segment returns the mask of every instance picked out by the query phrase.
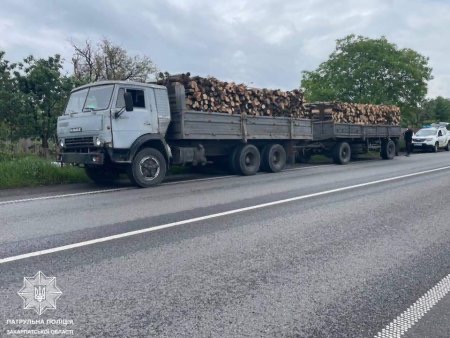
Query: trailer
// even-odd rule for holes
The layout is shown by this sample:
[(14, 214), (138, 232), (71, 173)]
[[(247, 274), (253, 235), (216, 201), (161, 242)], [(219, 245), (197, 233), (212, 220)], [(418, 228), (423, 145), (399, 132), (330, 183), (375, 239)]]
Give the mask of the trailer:
[(363, 152), (374, 146), (378, 146), (382, 157), (386, 159), (393, 158), (400, 133), (399, 126), (369, 126), (337, 124), (330, 121), (315, 121), (303, 118), (252, 116), (187, 110), (184, 85), (175, 82), (169, 86), (121, 81), (105, 81), (83, 86), (73, 90), (63, 116), (58, 117), (57, 133), (61, 149), (61, 161), (83, 166), (91, 179), (100, 184), (109, 183), (121, 173), (126, 173), (135, 184), (141, 187), (148, 187), (161, 183), (170, 165), (184, 165), (203, 166), (211, 162), (222, 162), (235, 174), (252, 175), (259, 171), (276, 172), (282, 171), (287, 162), (315, 153), (322, 153), (332, 157), (336, 163), (344, 164), (351, 160), (352, 154)]
[(314, 147), (308, 148), (303, 148), (307, 151), (318, 152), (323, 153), (331, 157), (336, 164), (347, 164), (352, 158), (356, 158), (360, 154), (367, 153), (372, 150), (378, 150), (382, 159), (393, 159), (398, 153), (399, 145), (399, 139), (401, 135), (401, 127), (388, 125), (363, 125), (343, 123), (336, 123), (332, 121), (313, 121), (313, 143)]

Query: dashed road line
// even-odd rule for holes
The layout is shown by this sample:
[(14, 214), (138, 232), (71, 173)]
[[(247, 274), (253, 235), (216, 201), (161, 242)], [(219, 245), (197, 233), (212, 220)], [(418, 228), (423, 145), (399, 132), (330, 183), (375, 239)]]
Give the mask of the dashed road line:
[(128, 237), (140, 234), (156, 231), (173, 227), (221, 217), (264, 208), (306, 199), (355, 189), (359, 188), (398, 180), (402, 179), (441, 171), (450, 169), (450, 166), (447, 166), (439, 168), (417, 172), (399, 176), (377, 180), (368, 182), (329, 190), (280, 200), (270, 202), (242, 208), (235, 209), (224, 212), (212, 214), (170, 223), (118, 234), (80, 242), (62, 246), (28, 253), (4, 258), (0, 259), (0, 264), (21, 260), (28, 258), (49, 254), (72, 249)]
[(450, 292), (450, 274), (445, 277), (419, 299), (405, 311), (396, 318), (374, 337), (376, 338), (399, 338), (403, 335), (413, 326), (434, 306)]

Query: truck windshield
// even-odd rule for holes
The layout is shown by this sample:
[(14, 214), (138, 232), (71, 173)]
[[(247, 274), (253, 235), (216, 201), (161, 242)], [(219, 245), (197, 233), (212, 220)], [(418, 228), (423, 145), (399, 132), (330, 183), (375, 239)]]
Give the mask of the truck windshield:
[(419, 130), (416, 134), (416, 136), (431, 136), (436, 135), (437, 131), (433, 129), (423, 129)]
[(65, 114), (86, 112), (91, 111), (103, 110), (108, 108), (111, 100), (114, 85), (107, 85), (103, 86), (95, 86), (73, 92), (70, 97), (65, 111)]

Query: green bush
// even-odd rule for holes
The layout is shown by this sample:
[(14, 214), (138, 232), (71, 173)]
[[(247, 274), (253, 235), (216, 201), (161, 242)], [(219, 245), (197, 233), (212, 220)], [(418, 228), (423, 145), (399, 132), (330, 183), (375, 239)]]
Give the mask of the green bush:
[(18, 157), (11, 155), (0, 154), (0, 188), (5, 188), (24, 187), (46, 185), (84, 182), (88, 181), (83, 169), (70, 166), (60, 167), (51, 163), (51, 161), (32, 156)]

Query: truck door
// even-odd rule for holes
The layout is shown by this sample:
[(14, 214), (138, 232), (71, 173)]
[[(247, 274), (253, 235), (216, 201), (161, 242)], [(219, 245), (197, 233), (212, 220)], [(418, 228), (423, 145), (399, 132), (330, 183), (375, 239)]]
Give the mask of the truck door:
[[(157, 120), (156, 123), (152, 111), (151, 97), (150, 92), (151, 88), (136, 87), (125, 85), (121, 85), (117, 87), (115, 103), (113, 110), (111, 125), (112, 129), (113, 143), (113, 148), (120, 148), (124, 149), (129, 148), (138, 137), (144, 134), (153, 133), (157, 132)], [(125, 106), (124, 97), (125, 92), (130, 93), (133, 100), (133, 111), (128, 111), (122, 110), (122, 112), (118, 118), (114, 118), (114, 112), (118, 112)]]

